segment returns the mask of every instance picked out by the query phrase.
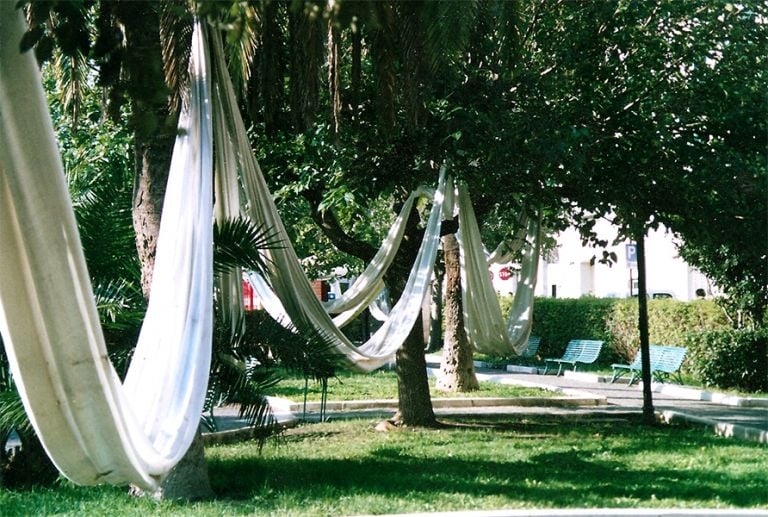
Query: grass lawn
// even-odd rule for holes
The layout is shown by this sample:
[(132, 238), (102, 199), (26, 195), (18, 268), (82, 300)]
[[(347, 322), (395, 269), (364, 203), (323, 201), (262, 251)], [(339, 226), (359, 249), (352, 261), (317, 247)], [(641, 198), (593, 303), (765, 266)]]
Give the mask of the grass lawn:
[[(385, 370), (378, 370), (369, 374), (353, 373), (344, 371), (338, 373), (336, 377), (328, 380), (328, 400), (398, 399), (396, 372)], [(435, 388), (435, 378), (429, 377), (431, 397), (550, 397), (554, 394), (550, 391), (533, 388), (528, 388), (481, 381), (479, 391), (464, 393), (450, 393), (439, 391)], [(288, 376), (271, 389), (269, 394), (289, 399), (298, 402), (302, 402), (304, 394), (304, 379), (293, 376)], [(320, 401), (321, 395), (320, 384), (310, 379), (308, 397), (308, 401)]]
[(213, 501), (184, 504), (132, 499), (122, 487), (75, 487), (66, 482), (53, 489), (24, 492), (0, 491), (0, 513), (5, 516), (22, 515), (344, 515), (443, 510), (566, 507), (768, 508), (765, 480), (768, 476), (766, 446), (713, 436), (698, 429), (674, 426), (644, 427), (632, 420), (539, 416), (454, 419), (454, 426), (436, 430), (403, 430), (386, 433), (373, 432), (374, 420), (354, 420), (308, 425), (289, 430), (279, 444), (268, 444), (261, 453), (250, 442), (207, 448), (211, 480), (217, 496)]

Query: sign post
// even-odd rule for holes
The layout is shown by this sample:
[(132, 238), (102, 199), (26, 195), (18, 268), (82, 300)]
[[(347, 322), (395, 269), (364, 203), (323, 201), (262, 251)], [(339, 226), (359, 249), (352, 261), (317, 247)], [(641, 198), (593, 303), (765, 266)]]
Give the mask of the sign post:
[(637, 267), (637, 247), (635, 243), (627, 243), (625, 246), (626, 258), (627, 266), (629, 270), (629, 291), (630, 297), (634, 296), (634, 287), (633, 268)]

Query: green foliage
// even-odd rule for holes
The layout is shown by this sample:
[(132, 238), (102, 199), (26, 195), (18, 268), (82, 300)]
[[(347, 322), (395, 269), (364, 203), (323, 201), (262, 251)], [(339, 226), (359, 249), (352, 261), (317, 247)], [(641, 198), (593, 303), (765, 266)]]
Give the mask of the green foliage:
[(610, 317), (615, 301), (610, 299), (592, 298), (570, 299), (536, 298), (534, 305), (532, 334), (542, 337), (539, 354), (544, 357), (560, 357), (565, 349), (567, 342), (572, 339), (594, 339), (606, 341), (598, 361), (607, 362), (613, 359), (612, 346), (612, 337), (608, 330), (606, 323)]
[[(540, 355), (548, 357), (560, 357), (569, 339), (600, 339), (606, 341), (599, 360), (602, 365), (617, 362), (627, 363), (633, 359), (639, 347), (638, 314), (637, 299), (616, 299), (583, 297), (579, 299), (536, 298), (534, 309), (534, 320), (532, 334), (542, 337)], [(673, 300), (649, 300), (648, 306), (649, 320), (649, 335), (651, 343), (678, 346), (684, 346), (688, 333), (693, 332), (727, 328), (728, 322), (722, 311), (712, 300), (701, 300), (685, 302)]]
[[(690, 302), (658, 299), (648, 301), (649, 343), (676, 346), (684, 346), (687, 333), (724, 328), (729, 324), (723, 312), (712, 300), (698, 300)], [(613, 300), (611, 315), (606, 321), (607, 332), (611, 335), (611, 345), (614, 355), (622, 362), (631, 362), (640, 346), (638, 323), (638, 304), (636, 299)]]
[(768, 391), (768, 330), (744, 330), (724, 329), (722, 330), (690, 333), (686, 336), (685, 345), (689, 347), (688, 357), (693, 374), (706, 385), (724, 388), (735, 388), (748, 391)]
[(238, 267), (264, 275), (267, 271), (267, 258), (262, 252), (269, 249), (277, 249), (285, 245), (279, 242), (276, 234), (262, 225), (257, 226), (248, 218), (241, 217), (219, 223), (214, 223), (214, 269), (218, 274)]

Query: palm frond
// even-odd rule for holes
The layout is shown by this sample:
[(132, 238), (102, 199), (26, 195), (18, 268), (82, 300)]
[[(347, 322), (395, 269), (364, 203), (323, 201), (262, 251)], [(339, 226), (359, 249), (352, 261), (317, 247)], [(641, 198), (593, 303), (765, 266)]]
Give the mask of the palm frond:
[(231, 78), (236, 91), (242, 99), (246, 97), (249, 82), (253, 71), (252, 64), (257, 61), (257, 52), (259, 45), (259, 38), (262, 21), (260, 11), (254, 6), (243, 2), (232, 6), (228, 13), (228, 17), (223, 26), (227, 31), (226, 46), (225, 50)]
[(263, 250), (274, 249), (279, 249), (283, 247), (276, 234), (264, 225), (256, 225), (248, 217), (237, 217), (214, 225), (214, 268), (216, 272), (221, 273), (236, 267), (253, 270), (261, 274), (266, 274), (269, 259), (263, 254)]
[(20, 434), (30, 435), (34, 432), (30, 421), (26, 413), (19, 393), (14, 388), (7, 391), (0, 392), (0, 432), (4, 431), (15, 430)]
[(462, 50), (466, 47), (469, 42), (472, 27), (475, 22), (480, 3), (476, 0), (464, 0), (466, 1), (426, 2), (421, 13), (421, 22), (425, 32), (425, 44), (427, 57), (432, 73), (445, 66)]
[(55, 69), (56, 85), (63, 108), (72, 118), (74, 128), (77, 128), (81, 108), (89, 87), (88, 82), (89, 67), (85, 55), (76, 50), (71, 56), (60, 52), (56, 52), (53, 64)]
[(138, 327), (143, 319), (144, 314), (143, 307), (143, 297), (139, 289), (133, 283), (121, 278), (111, 280), (105, 284), (96, 284), (94, 288), (94, 297), (102, 325), (106, 328), (113, 330), (121, 330)]
[(186, 83), (188, 75), (188, 66), (191, 49), (191, 41), (193, 26), (193, 18), (187, 6), (186, 0), (162, 0), (160, 11), (160, 35), (162, 50), (163, 66), (166, 83), (171, 93), (170, 102), (171, 111), (175, 112), (180, 109), (182, 97), (181, 96), (182, 86)]

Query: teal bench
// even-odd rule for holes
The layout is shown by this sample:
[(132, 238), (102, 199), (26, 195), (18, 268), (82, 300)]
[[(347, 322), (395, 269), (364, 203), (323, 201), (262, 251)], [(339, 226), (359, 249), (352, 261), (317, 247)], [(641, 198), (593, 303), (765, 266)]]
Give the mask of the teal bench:
[(538, 352), (540, 345), (541, 338), (532, 336), (528, 338), (526, 349), (521, 353), (521, 358), (531, 358), (535, 357)]
[(561, 375), (563, 365), (568, 364), (573, 365), (573, 371), (576, 371), (577, 363), (587, 364), (591, 364), (598, 358), (604, 342), (600, 340), (594, 340), (579, 339), (569, 341), (562, 357), (558, 358), (544, 358), (545, 364), (544, 374), (546, 375), (550, 363), (558, 363), (558, 369), (557, 375)]
[[(650, 366), (652, 377), (659, 382), (663, 382), (674, 376), (679, 383), (684, 384), (680, 373), (680, 368), (687, 352), (687, 348), (683, 347), (660, 345), (649, 345), (649, 352)], [(610, 382), (612, 383), (626, 373), (629, 372), (630, 376), (628, 384), (631, 386), (635, 381), (639, 379), (642, 369), (641, 360), (641, 353), (639, 350), (631, 364), (612, 364), (613, 374)]]

